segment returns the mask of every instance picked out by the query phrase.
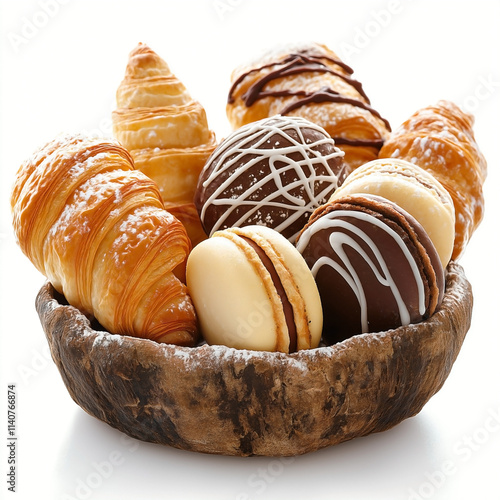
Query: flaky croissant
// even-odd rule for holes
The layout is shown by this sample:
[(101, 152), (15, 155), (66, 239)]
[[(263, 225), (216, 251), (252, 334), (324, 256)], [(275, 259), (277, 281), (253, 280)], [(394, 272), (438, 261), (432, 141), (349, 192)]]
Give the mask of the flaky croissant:
[(229, 92), (226, 112), (232, 127), (236, 129), (248, 123), (278, 114), (303, 117), (323, 127), (345, 153), (346, 175), (363, 163), (376, 159), (379, 150), (390, 131), (389, 123), (374, 109), (370, 106), (370, 102), (360, 83), (352, 78), (353, 70), (340, 60), (338, 56), (324, 45), (312, 43), (298, 46), (285, 46), (270, 52), (254, 62), (235, 69), (231, 78), (232, 86)]
[(487, 163), (476, 142), (473, 131), (474, 118), (449, 101), (440, 101), (435, 105), (426, 107), (417, 111), (396, 130), (380, 151), (380, 158), (400, 158), (414, 163), (432, 173), (449, 192), (454, 202), (456, 219), (454, 248), (452, 258), (456, 260), (461, 256), (471, 236), (483, 218), (484, 200), (482, 187), (487, 175)]
[(79, 136), (64, 136), (45, 145), (21, 166), (17, 174), (11, 198), (14, 231), (22, 250), (68, 302), (88, 315), (94, 316), (104, 328), (113, 333), (149, 338), (159, 342), (193, 345), (197, 334), (195, 313), (185, 286), (178, 278), (183, 276), (190, 243), (183, 225), (166, 211), (156, 184), (135, 168), (129, 153), (117, 142)]
[(139, 44), (130, 54), (125, 76), (117, 91), (117, 108), (112, 114), (114, 135), (132, 154), (136, 167), (157, 183), (168, 210), (175, 214), (184, 224), (194, 245), (206, 237), (202, 229), (193, 204), (193, 198), (199, 174), (209, 156), (215, 148), (215, 136), (208, 126), (205, 110), (200, 103), (192, 99), (185, 87), (171, 72), (166, 62), (145, 44)]

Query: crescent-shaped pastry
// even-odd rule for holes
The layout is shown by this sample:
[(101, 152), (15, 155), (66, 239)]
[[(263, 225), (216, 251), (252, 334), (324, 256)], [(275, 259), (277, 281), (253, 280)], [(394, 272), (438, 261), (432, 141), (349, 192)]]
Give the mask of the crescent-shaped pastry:
[(64, 136), (45, 145), (22, 165), (17, 175), (11, 198), (14, 231), (21, 249), (67, 301), (87, 315), (92, 316), (109, 332), (147, 338), (155, 341), (183, 345), (193, 345), (197, 335), (195, 312), (185, 286), (178, 278), (184, 276), (186, 259), (192, 246), (181, 223), (165, 209), (157, 187), (151, 179), (135, 169), (131, 155), (118, 142), (74, 136)]
[(140, 43), (130, 54), (124, 78), (117, 91), (117, 108), (112, 114), (114, 135), (131, 153), (136, 167), (157, 183), (166, 206), (185, 226), (194, 246), (206, 236), (197, 217), (193, 218), (194, 209), (193, 198), (199, 174), (205, 163), (215, 147), (215, 134), (209, 129), (204, 108), (190, 96), (185, 87), (171, 72), (166, 62), (146, 45)]
[(452, 259), (457, 260), (462, 254), (471, 236), (483, 218), (484, 202), (482, 187), (487, 174), (487, 163), (476, 143), (473, 131), (474, 118), (449, 101), (440, 101), (435, 105), (420, 109), (404, 122), (386, 142), (380, 152), (380, 158), (400, 158), (411, 162), (432, 173), (451, 195), (455, 209), (455, 238)]
[(360, 83), (352, 77), (353, 70), (326, 46), (315, 43), (305, 45), (281, 47), (265, 55), (255, 62), (237, 68), (231, 76), (232, 86), (229, 92), (226, 110), (231, 125), (235, 129), (249, 123), (278, 114), (303, 117), (323, 127), (335, 141), (336, 145), (345, 152), (346, 175), (362, 164), (376, 158), (379, 150), (390, 131), (389, 123), (374, 109), (370, 106), (370, 102)]

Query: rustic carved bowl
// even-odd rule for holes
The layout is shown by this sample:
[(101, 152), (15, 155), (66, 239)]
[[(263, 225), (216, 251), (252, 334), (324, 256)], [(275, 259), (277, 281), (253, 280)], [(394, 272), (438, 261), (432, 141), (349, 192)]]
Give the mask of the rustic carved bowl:
[(357, 437), (385, 430), (418, 413), (429, 399), (440, 389), (449, 374), (470, 325), (472, 309), (472, 291), (461, 267), (453, 262), (448, 269), (445, 297), (440, 310), (425, 322), (380, 333), (359, 335), (332, 346), (299, 352), (291, 355), (250, 351), (207, 345), (191, 348), (160, 344), (148, 340), (116, 335), (95, 329), (84, 315), (64, 301), (48, 282), (38, 293), (36, 305), (55, 362), (72, 398), (87, 412), (129, 435), (142, 440), (200, 452), (234, 455), (288, 456), (302, 454)]

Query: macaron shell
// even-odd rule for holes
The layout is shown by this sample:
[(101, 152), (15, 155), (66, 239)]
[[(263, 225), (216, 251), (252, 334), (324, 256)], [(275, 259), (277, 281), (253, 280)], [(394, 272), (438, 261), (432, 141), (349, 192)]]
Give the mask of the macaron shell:
[[(271, 246), (293, 279), (293, 283), (304, 303), (305, 307), (304, 315), (307, 319), (310, 338), (310, 345), (302, 347), (298, 345), (299, 349), (313, 348), (318, 347), (321, 337), (321, 333), (323, 329), (323, 310), (321, 306), (321, 299), (313, 276), (306, 262), (298, 250), (288, 240), (272, 229), (264, 226), (248, 226), (237, 231), (250, 231), (255, 235), (257, 235)], [(280, 276), (283, 282), (285, 277)]]
[[(286, 315), (280, 295), (272, 276), (266, 267), (259, 253), (263, 253), (271, 261), (271, 265), (277, 274), (282, 288), (283, 285), (281, 277), (284, 273), (278, 271), (280, 264), (279, 260), (267, 249), (261, 248), (261, 242), (258, 243), (254, 241), (255, 238), (250, 231), (242, 231), (238, 228), (229, 228), (226, 230), (218, 231), (212, 235), (212, 238), (225, 238), (232, 242), (244, 255), (258, 277), (266, 292), (270, 305), (269, 312), (275, 320), (275, 332), (276, 342), (273, 350), (288, 353), (290, 349), (290, 335), (288, 329)], [(297, 325), (294, 314), (290, 321), (292, 322), (297, 334), (298, 332)], [(239, 273), (233, 278), (240, 281), (241, 277)], [(248, 307), (255, 309), (255, 305), (248, 303)], [(247, 315), (252, 316), (253, 313), (250, 309)], [(287, 290), (283, 291), (288, 298)]]
[(275, 351), (277, 342), (277, 329), (272, 304), (262, 280), (239, 247), (226, 238), (216, 237), (202, 242), (192, 250), (187, 263), (187, 285), (196, 310), (204, 338), (210, 344), (220, 344), (241, 349), (249, 349)]
[(336, 191), (329, 200), (336, 200), (344, 196), (357, 193), (379, 195), (395, 203), (413, 216), (423, 226), (433, 243), (437, 251), (443, 267), (447, 266), (452, 254), (455, 234), (455, 214), (453, 202), (449, 194), (441, 184), (429, 173), (417, 166), (403, 160), (385, 159), (379, 159), (368, 163), (355, 170)]
[(303, 257), (289, 241), (274, 230), (263, 226), (249, 226), (242, 228), (231, 228), (226, 231), (245, 235), (257, 243), (271, 259), (286, 291), (288, 299), (293, 306), (295, 322), (297, 330), (297, 349), (314, 348), (318, 346), (321, 338), (323, 323), (323, 316), (320, 296), (314, 279)]

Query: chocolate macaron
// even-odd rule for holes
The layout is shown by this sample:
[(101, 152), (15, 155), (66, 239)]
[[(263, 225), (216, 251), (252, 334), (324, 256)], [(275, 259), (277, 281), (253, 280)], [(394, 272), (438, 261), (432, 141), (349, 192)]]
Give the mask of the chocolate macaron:
[(413, 217), (393, 202), (379, 196), (358, 194), (343, 197), (330, 202), (316, 210), (298, 238), (297, 247), (309, 266), (316, 281), (321, 296), (324, 318), (323, 340), (329, 344), (338, 342), (357, 334), (382, 331), (413, 323), (417, 323), (431, 316), (440, 305), (444, 292), (444, 271), (435, 247), (420, 223)]
[(197, 313), (202, 334), (209, 344), (219, 344), (237, 348), (268, 351), (278, 351), (287, 353), (318, 346), (322, 330), (322, 311), (320, 297), (313, 277), (306, 263), (298, 251), (288, 240), (272, 229), (260, 226), (248, 226), (244, 228), (233, 228), (216, 232), (213, 236), (197, 245), (190, 254), (187, 265), (187, 285)]
[(208, 160), (200, 175), (194, 201), (205, 231), (209, 236), (216, 231), (231, 227), (241, 227), (256, 224), (274, 228), (293, 243), (314, 210), (327, 201), (343, 178), (343, 152), (335, 146), (334, 142), (322, 128), (303, 118), (275, 116), (246, 125), (229, 135), (216, 149)]

